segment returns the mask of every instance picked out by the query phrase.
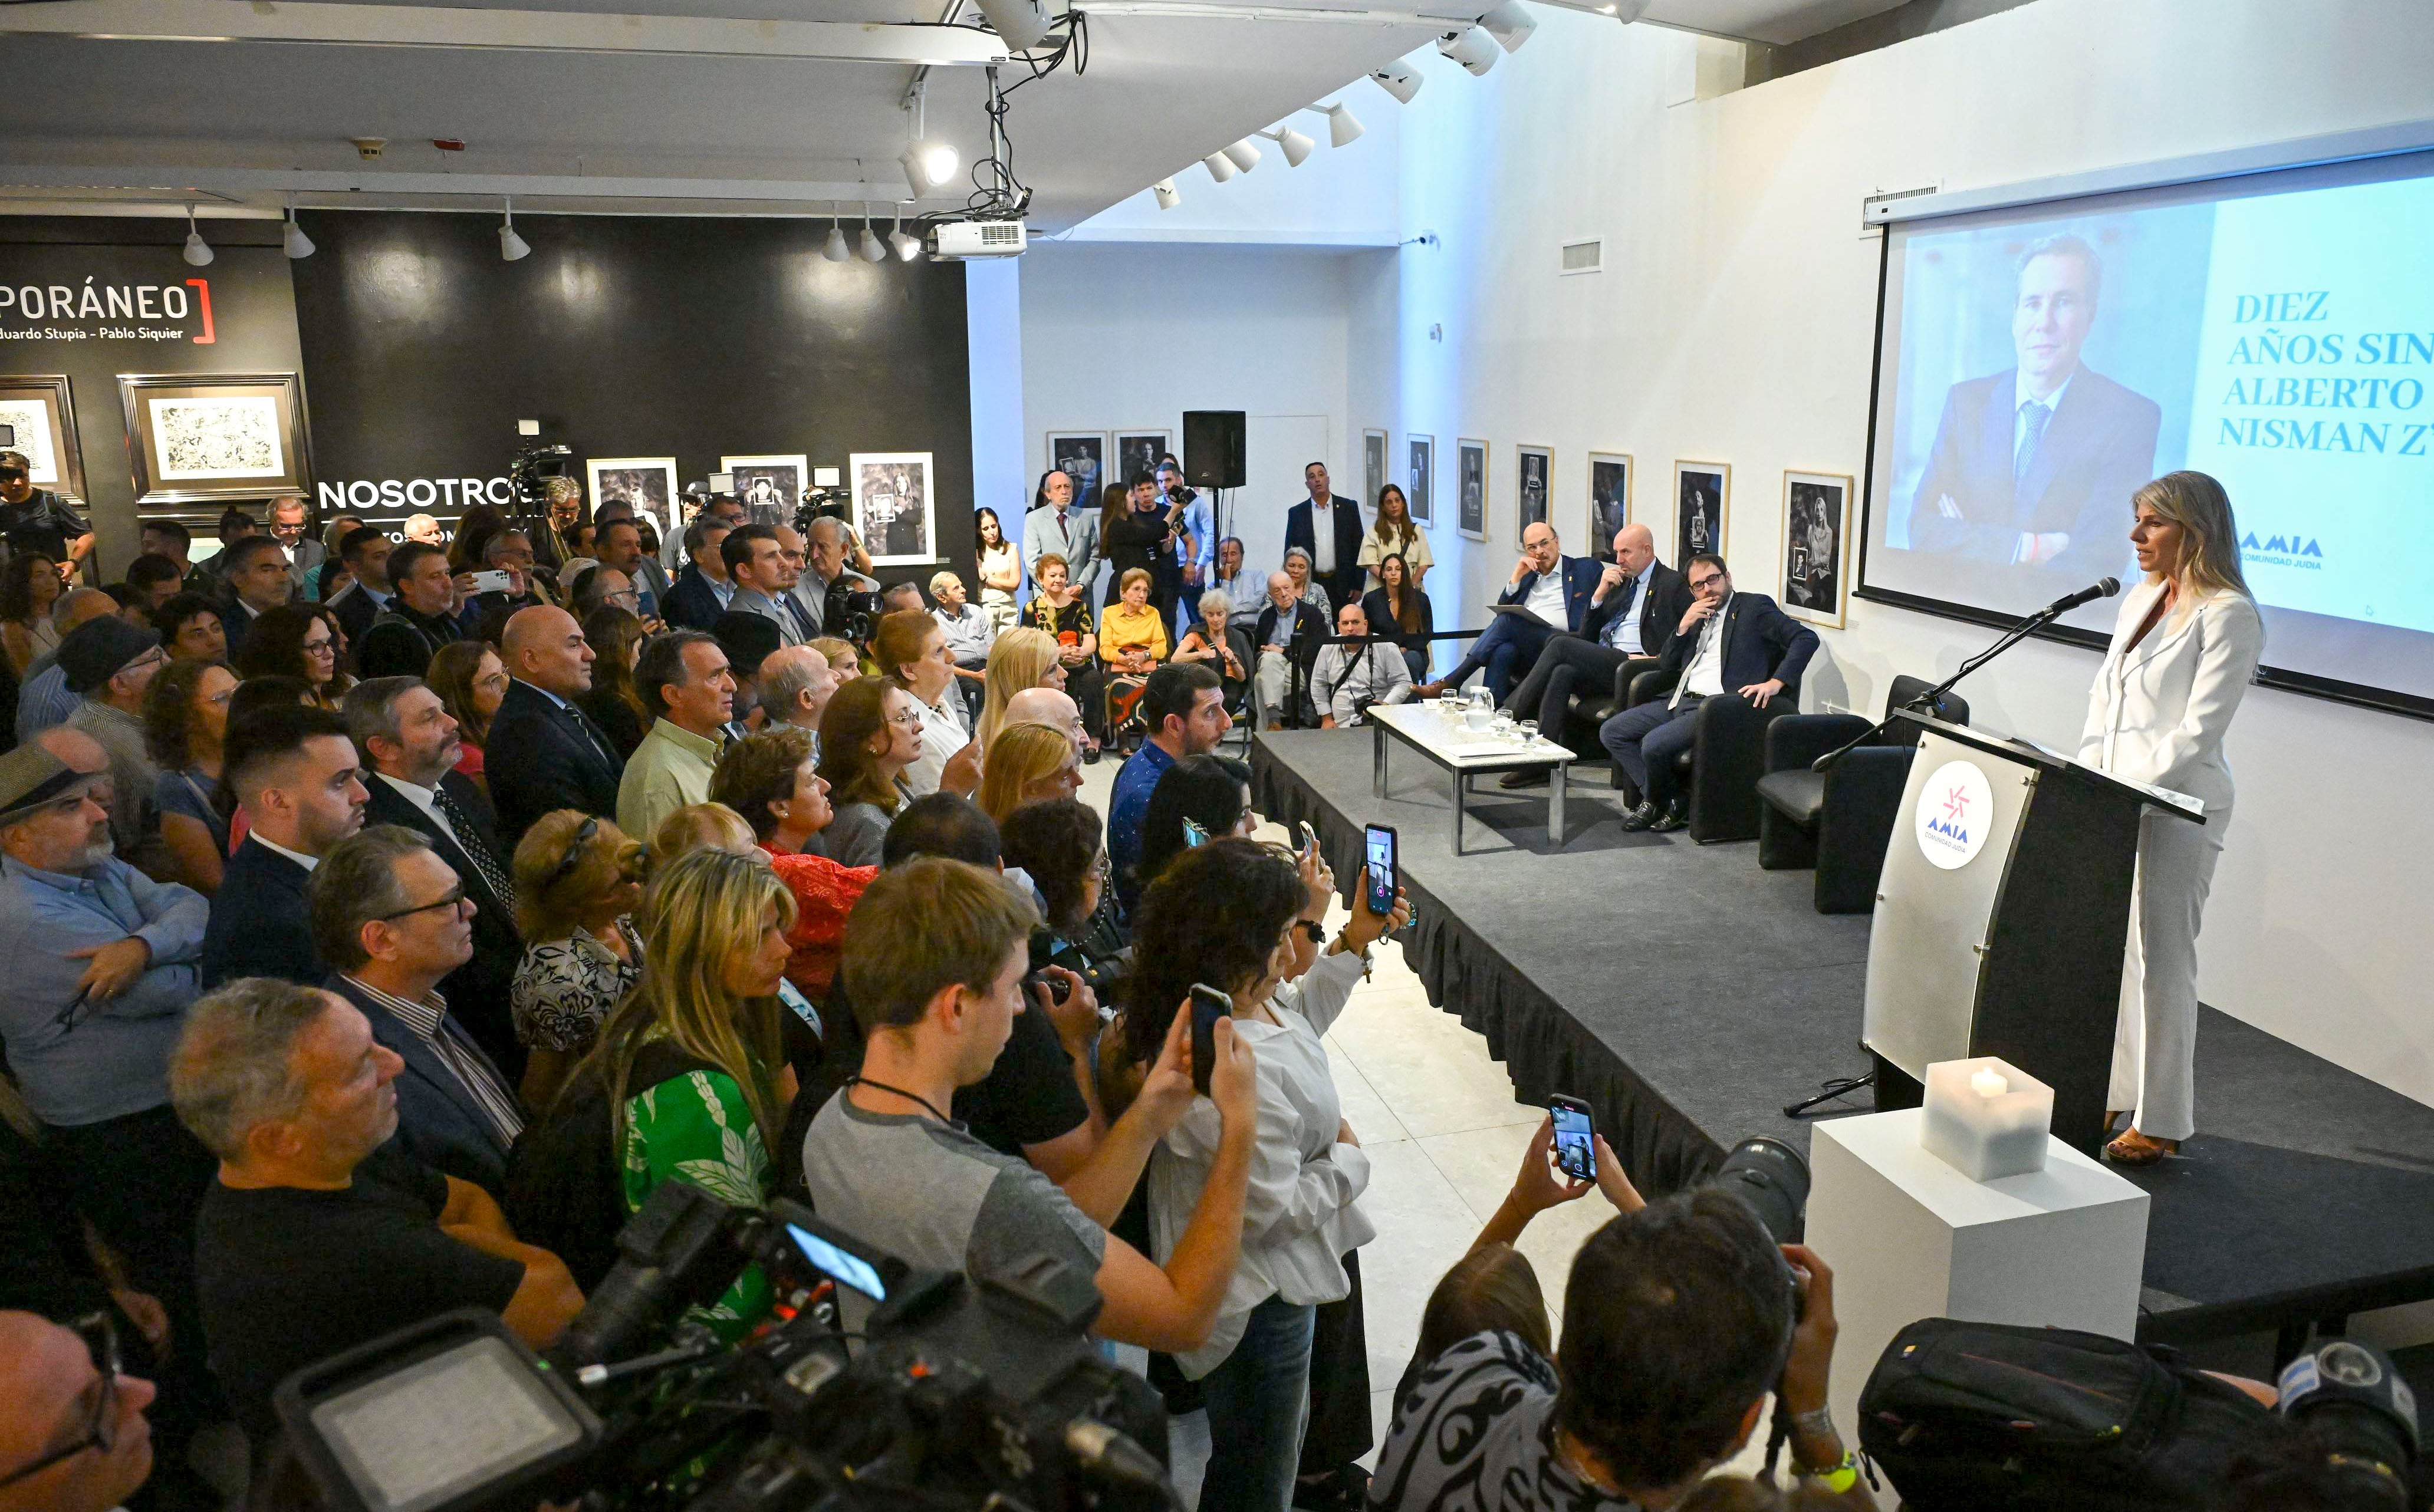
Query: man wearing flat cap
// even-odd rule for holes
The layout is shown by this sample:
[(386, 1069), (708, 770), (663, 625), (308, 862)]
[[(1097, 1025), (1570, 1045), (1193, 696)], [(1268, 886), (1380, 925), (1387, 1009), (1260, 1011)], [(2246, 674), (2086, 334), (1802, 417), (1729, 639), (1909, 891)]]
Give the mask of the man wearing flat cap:
[(210, 909), (202, 895), (183, 886), (155, 882), (114, 855), (110, 812), (114, 798), (109, 757), (89, 736), (61, 726), (0, 756), (0, 1040), (27, 1103), (45, 1127), (48, 1151), (72, 1177), (74, 1207), (127, 1262), (133, 1288), (162, 1301), (179, 1354), (201, 1349), (191, 1272), (196, 1216), (215, 1165), (170, 1108), (166, 1066), (187, 1010), (198, 994), (197, 963)]
[(146, 689), (167, 657), (157, 633), (115, 617), (105, 617), (83, 623), (62, 639), (58, 655), (70, 690), (80, 699), (66, 726), (88, 734), (107, 753), (114, 793), (110, 823), (117, 857), (148, 874), (161, 875), (169, 861), (162, 838), (154, 790), (160, 773), (147, 750), (143, 714)]

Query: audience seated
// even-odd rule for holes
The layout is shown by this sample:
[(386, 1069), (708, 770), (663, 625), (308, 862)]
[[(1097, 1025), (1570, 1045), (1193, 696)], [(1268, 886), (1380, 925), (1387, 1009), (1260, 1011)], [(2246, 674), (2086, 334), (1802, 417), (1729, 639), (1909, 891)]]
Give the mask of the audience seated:
[(768, 855), (759, 847), (750, 826), (734, 810), (713, 801), (681, 807), (663, 819), (647, 842), (655, 864), (667, 862), (696, 849), (716, 849), (739, 856), (768, 860)]
[(706, 513), (687, 524), (680, 540), (689, 562), (671, 586), (661, 615), (671, 626), (707, 631), (720, 613), (724, 612), (734, 590), (723, 560), (723, 542), (732, 527), (718, 518)]
[(1281, 566), (1297, 601), (1310, 606), (1316, 612), (1322, 623), (1330, 622), (1335, 605), (1329, 587), (1315, 577), (1311, 554), (1302, 547), (1288, 547), (1282, 557)]
[(222, 575), (229, 551), (237, 541), (259, 533), (260, 528), (253, 517), (241, 507), (231, 506), (222, 512), (214, 528), (220, 549), (196, 565), (188, 579), (187, 590), (217, 596), (222, 592)]
[(1021, 690), (1007, 701), (1003, 728), (1018, 723), (1042, 723), (1064, 731), (1084, 764), (1095, 763), (1101, 755), (1099, 748), (1089, 743), (1081, 708), (1067, 692), (1053, 687), (1043, 686)]
[(1245, 624), (1255, 621), (1261, 606), (1267, 603), (1266, 574), (1245, 566), (1243, 542), (1237, 536), (1226, 536), (1217, 543), (1215, 573), (1210, 586), (1226, 593), (1232, 618)]
[(648, 834), (675, 808), (708, 800), (711, 776), (726, 742), (735, 687), (727, 654), (711, 636), (694, 631), (674, 631), (645, 641), (634, 676), (644, 705), (654, 717), (652, 727), (623, 770), (615, 810), (620, 825), (627, 834)]
[(212, 904), (201, 953), (202, 986), (208, 990), (243, 977), (271, 977), (309, 986), (318, 984), (329, 973), (314, 943), (307, 903), (308, 876), (334, 845), (361, 828), (369, 793), (346, 721), (335, 713), (300, 705), (273, 707), (232, 719), (223, 781), (243, 807), (249, 828), (224, 869), (221, 888)]
[(1233, 605), (1222, 589), (1211, 588), (1199, 595), (1195, 606), (1198, 617), (1182, 634), (1173, 657), (1175, 661), (1207, 663), (1220, 674), (1226, 705), (1230, 708), (1243, 707), (1256, 662), (1247, 626), (1233, 623)]
[[(1308, 674), (1328, 632), (1325, 613), (1300, 598), (1291, 576), (1281, 571), (1268, 575), (1266, 603), (1256, 618), (1253, 637), (1258, 652), (1257, 679), (1260, 718), (1270, 731), (1279, 729), (1288, 713), (1299, 720), (1311, 707)], [(1296, 667), (1303, 684), (1296, 696), (1293, 685)]]
[(324, 986), (366, 1016), (375, 1041), (404, 1062), (395, 1083), (399, 1144), (420, 1163), (499, 1195), (504, 1189), (507, 1155), (525, 1117), (511, 1082), (468, 1030), (438, 987), (472, 957), (474, 903), (468, 889), (422, 834), (397, 824), (374, 824), (333, 848), (308, 887), (316, 945), (333, 970)]
[(511, 987), (510, 1000), (517, 1039), (529, 1052), (520, 1092), (528, 1109), (545, 1111), (575, 1063), (591, 1050), (608, 1015), (640, 979), (643, 946), (630, 916), (641, 901), (647, 857), (644, 847), (610, 823), (572, 809), (546, 815), (528, 830), (514, 858), (518, 928), (527, 944)]
[(629, 517), (597, 521), (596, 541), (600, 569), (618, 571), (626, 577), (637, 598), (632, 610), (645, 621), (661, 618), (672, 589), (664, 569), (654, 554), (645, 550), (641, 523)]
[[(80, 696), (67, 687), (68, 670), (58, 662), (56, 644), (30, 662), (22, 676), (15, 724), (16, 738), (21, 744), (37, 733), (64, 722), (77, 708)], [(52, 610), (51, 622), (60, 641), (90, 621), (115, 615), (118, 604), (100, 589), (78, 587), (68, 592)]]
[(356, 666), (361, 676), (426, 676), (433, 656), (440, 648), (467, 637), (458, 617), (458, 588), (451, 570), (447, 553), (439, 548), (410, 540), (394, 549), (387, 567), (395, 594), (366, 630), (356, 649)]
[(978, 806), (999, 824), (1022, 804), (1075, 796), (1082, 785), (1079, 756), (1070, 731), (1044, 722), (1005, 725), (991, 753), (977, 797)]
[(1331, 642), (1322, 647), (1311, 672), (1312, 698), (1321, 709), (1321, 728), (1351, 727), (1363, 723), (1367, 708), (1377, 704), (1393, 705), (1410, 701), (1413, 691), (1410, 669), (1393, 641), (1370, 637), (1366, 614), (1360, 603), (1346, 604), (1337, 616), (1336, 634), (1342, 643)]
[(436, 692), (417, 679), (379, 678), (357, 686), (347, 697), (346, 718), (367, 774), (366, 824), (402, 825), (420, 836), (456, 876), (465, 898), (472, 907), (470, 954), (437, 985), (457, 1005), (457, 1018), (482, 1049), (512, 1077), (521, 1075), (523, 1053), (507, 1003), (523, 947), (515, 926), (516, 894), (510, 869), (512, 855), (499, 841), (490, 802), (471, 781), (456, 770), (460, 743), (456, 725)]
[[(986, 1078), (1024, 1011), (1022, 990), (1036, 909), (1003, 877), (964, 862), (932, 856), (880, 875), (857, 906), (848, 929), (842, 979), (866, 1040), (858, 1079), (824, 1104), (802, 1144), (802, 1164), (811, 1197), (823, 1217), (915, 1266), (988, 1275), (1002, 1266), (1045, 1255), (1096, 1277), (1104, 1306), (1093, 1328), (1101, 1337), (1171, 1351), (1203, 1344), (1229, 1286), (1243, 1228), (1243, 1201), (1254, 1138), (1257, 1065), (1228, 1023), (1219, 1025), (1210, 1080), (1224, 1137), (1201, 1202), (1163, 1268), (1105, 1230), (1136, 1183), (1152, 1147), (1192, 1104), (1188, 1023), (1166, 1038), (1133, 1106), (1108, 1129), (1092, 1159), (1062, 1189), (1028, 1164), (992, 1148), (948, 1119), (956, 1089)], [(859, 1327), (867, 1305), (847, 1297), (847, 1324)], [(1033, 1006), (1049, 1009), (1042, 988)]]
[[(1173, 764), (1157, 781), (1140, 828), (1140, 849), (1134, 871), (1140, 886), (1146, 889), (1174, 857), (1208, 840), (1249, 836), (1257, 830), (1260, 817), (1252, 809), (1251, 769), (1245, 764), (1209, 752), (1188, 756)], [(1187, 832), (1186, 822), (1197, 826), (1204, 839), (1196, 843)]]
[[(274, 708), (318, 707), (309, 685), (300, 678), (285, 676), (263, 676), (241, 681), (230, 700), (229, 720), (231, 730), (261, 711)], [(227, 796), (227, 784), (223, 781), (223, 798)]]
[(731, 739), (762, 727), (767, 722), (761, 709), (758, 669), (770, 654), (783, 648), (777, 625), (759, 616), (729, 611), (714, 622), (711, 633), (727, 657), (734, 686), (728, 732)]
[(147, 623), (150, 613), (181, 589), (185, 569), (178, 563), (165, 556), (146, 552), (135, 557), (128, 566), (125, 582), (131, 592), (129, 607), (141, 620)]
[(401, 1119), (392, 1083), (403, 1062), (376, 1040), (366, 1015), (329, 992), (259, 977), (234, 981), (194, 1005), (171, 1063), (170, 1083), (180, 1118), (220, 1160), (197, 1228), (197, 1265), (210, 1359), (260, 1460), (279, 1438), (271, 1390), (293, 1370), (461, 1305), (496, 1310), (511, 1331), (534, 1349), (553, 1345), (581, 1306), (583, 1298), (557, 1256), (518, 1241), (491, 1198), (477, 1186), (429, 1169), (392, 1138)]
[(1533, 665), (1548, 641), (1560, 631), (1581, 632), (1602, 576), (1601, 565), (1589, 558), (1562, 555), (1556, 531), (1544, 521), (1532, 523), (1523, 533), (1523, 550), (1505, 589), (1498, 596), (1497, 605), (1522, 607), (1526, 614), (1499, 614), (1443, 679), (1421, 685), (1418, 695), (1431, 698), (1444, 688), (1458, 688), (1474, 672), (1485, 669), (1484, 684), (1494, 704), (1503, 705), (1514, 681)]
[(339, 555), (351, 581), (348, 586), (325, 601), (351, 642), (361, 643), (367, 631), (394, 597), (388, 573), (393, 543), (385, 532), (369, 526), (349, 532), (340, 541)]
[(806, 563), (794, 593), (799, 603), (814, 613), (814, 628), (822, 636), (842, 634), (847, 624), (843, 595), (848, 592), (876, 592), (879, 583), (847, 564), (850, 553), (865, 569), (868, 565), (868, 553), (852, 541), (845, 523), (829, 516), (811, 520), (806, 533)]
[(723, 757), (711, 782), (712, 799), (741, 815), (797, 901), (795, 921), (787, 932), (792, 952), (786, 972), (788, 981), (814, 1003), (829, 997), (848, 914), (875, 872), (874, 866), (845, 866), (817, 853), (815, 840), (832, 819), (827, 782), (817, 774), (812, 733), (791, 725), (778, 725), (733, 743)]
[(52, 622), (52, 612), (68, 589), (54, 559), (39, 552), (22, 551), (11, 555), (0, 571), (0, 647), (5, 647), (10, 668), (23, 678), (35, 659), (58, 648), (60, 632)]
[(1212, 750), (1231, 727), (1218, 676), (1205, 665), (1169, 664), (1149, 676), (1141, 700), (1141, 711), (1148, 737), (1119, 771), (1112, 789), (1108, 824), (1108, 850), (1121, 905), (1128, 917), (1139, 898), (1140, 887), (1134, 872), (1140, 856), (1140, 826), (1160, 776), (1177, 760)]
[(1165, 617), (1151, 602), (1156, 579), (1150, 569), (1136, 567), (1126, 569), (1119, 580), (1118, 598), (1106, 606), (1100, 620), (1099, 652), (1106, 676), (1106, 725), (1113, 738), (1134, 719), (1139, 691), (1152, 670), (1168, 659), (1170, 645)]
[(295, 592), (285, 553), (275, 535), (248, 535), (225, 547), (219, 572), (224, 609), (223, 618), (231, 655), (241, 656), (253, 621), (263, 613), (286, 603)]
[(724, 612), (734, 614), (749, 614), (765, 620), (778, 629), (780, 646), (797, 646), (817, 634), (818, 626), (793, 593), (800, 570), (790, 563), (775, 530), (770, 524), (748, 524), (727, 535), (722, 545), (722, 558), (734, 588)]
[(0, 1512), (111, 1512), (136, 1497), (154, 1469), (154, 1441), (146, 1413), (156, 1396), (151, 1382), (121, 1370), (114, 1327), (100, 1317), (72, 1329), (26, 1312), (0, 1312)]
[(1597, 1232), (1575, 1257), (1566, 1290), (1560, 1353), (1551, 1362), (1519, 1333), (1492, 1326), (1439, 1352), (1402, 1394), (1370, 1488), (1370, 1504), (1382, 1512), (1460, 1507), (1484, 1511), (1675, 1505), (1750, 1439), (1770, 1393), (1779, 1390), (1791, 1417), (1793, 1458), (1802, 1470), (1849, 1481), (1849, 1460), (1826, 1411), (1834, 1334), (1831, 1271), (1808, 1249), (1774, 1245), (1739, 1197), (1704, 1187), (1624, 1213)]
[(873, 653), (885, 681), (911, 698), (920, 720), (920, 747), (902, 775), (909, 793), (917, 797), (940, 790), (967, 797), (977, 788), (981, 773), (981, 750), (967, 727), (961, 698), (953, 692), (954, 671), (941, 626), (924, 611), (908, 607), (882, 617), (873, 638)]
[(812, 753), (815, 761), (818, 751), (817, 731), (830, 698), (851, 670), (832, 668), (825, 654), (810, 644), (781, 649), (763, 657), (759, 668), (761, 704), (766, 722), (763, 727), (788, 726), (802, 729), (812, 737)]
[(439, 698), (448, 716), (456, 722), (460, 751), (454, 770), (473, 782), (485, 794), (489, 793), (485, 753), (489, 728), (504, 700), (510, 678), (495, 649), (480, 641), (460, 641), (440, 649), (434, 656), (424, 681)]
[(154, 674), (145, 693), (145, 735), (146, 751), (160, 772), (152, 793), (160, 820), (163, 862), (163, 879), (181, 882), (209, 897), (217, 892), (230, 845), (230, 821), (217, 805), (231, 706), (239, 683), (231, 671), (214, 662), (173, 659)]
[[(1656, 560), (1652, 534), (1644, 524), (1624, 525), (1613, 537), (1614, 560), (1603, 567), (1580, 635), (1558, 635), (1549, 641), (1526, 678), (1512, 694), (1509, 705), (1517, 717), (1536, 720), (1548, 739), (1563, 739), (1570, 698), (1576, 690), (1597, 695), (1615, 686), (1617, 674), (1634, 658), (1662, 656), (1692, 599), (1683, 575)], [(1518, 774), (1543, 781), (1543, 773)], [(1523, 786), (1507, 777), (1505, 786)]]
[[(573, 617), (558, 608), (534, 608), (521, 611), (508, 621), (502, 640), (502, 656), (511, 680), (491, 725), (486, 756), (503, 841), (512, 847), (540, 815), (567, 807), (605, 818), (616, 812), (624, 763), (607, 735), (573, 703), (591, 687), (594, 654)], [(495, 765), (487, 759), (493, 749), (501, 756)]]
[(573, 701), (605, 735), (621, 759), (630, 760), (654, 722), (634, 676), (643, 647), (647, 627), (630, 610), (610, 604), (592, 609), (582, 618), (583, 636), (594, 652), (591, 688)]
[(168, 860), (162, 847), (159, 815), (154, 795), (161, 771), (148, 753), (142, 716), (148, 685), (167, 660), (153, 631), (137, 628), (117, 617), (102, 617), (82, 624), (62, 641), (58, 654), (71, 691), (80, 700), (63, 726), (88, 736), (107, 753), (114, 791), (111, 807), (111, 828), (118, 856), (150, 875), (165, 875)]
[(1414, 684), (1427, 678), (1434, 623), (1431, 600), (1417, 586), (1411, 568), (1401, 552), (1386, 552), (1371, 571), (1378, 582), (1360, 601), (1372, 633), (1400, 649)]
[(1123, 969), (1126, 943), (1113, 922), (1103, 822), (1096, 811), (1074, 798), (1065, 797), (1029, 802), (1014, 809), (1000, 825), (1003, 862), (1028, 876), (1041, 903), (1042, 923), (1033, 933), (1034, 967), (1054, 965), (1072, 972), (1088, 984), (1112, 983)]
[(240, 678), (276, 675), (301, 678), (312, 689), (315, 703), (327, 709), (337, 710), (350, 681), (341, 670), (337, 638), (326, 607), (298, 600), (264, 611), (258, 615), (233, 662)]
[(1098, 659), (1098, 639), (1086, 585), (1070, 580), (1065, 557), (1052, 552), (1032, 560), (1037, 590), (1023, 610), (1023, 623), (1049, 635), (1058, 645), (1057, 658), (1067, 679), (1066, 688), (1082, 709), (1093, 744), (1105, 741), (1104, 693)]
[(997, 630), (991, 617), (968, 603), (966, 587), (959, 576), (951, 570), (941, 570), (931, 577), (928, 589), (936, 605), (931, 612), (945, 636), (948, 654), (955, 669), (956, 687), (965, 703), (968, 722), (980, 716), (985, 690), (985, 675)]
[(1738, 696), (1763, 710), (1778, 696), (1796, 708), (1799, 678), (1819, 644), (1816, 633), (1790, 619), (1767, 595), (1736, 593), (1723, 557), (1705, 552), (1690, 558), (1685, 574), (1694, 598), (1664, 651), (1657, 671), (1677, 679), (1671, 696), (1626, 709), (1604, 721), (1599, 739), (1643, 800), (1620, 821), (1624, 828), (1668, 832), (1688, 824), (1688, 800), (1676, 792), (1675, 761), (1693, 742), (1698, 708), (1707, 697)]
[(224, 661), (227, 654), (226, 635), (218, 605), (203, 596), (187, 590), (173, 596), (153, 612), (152, 623), (173, 660)]

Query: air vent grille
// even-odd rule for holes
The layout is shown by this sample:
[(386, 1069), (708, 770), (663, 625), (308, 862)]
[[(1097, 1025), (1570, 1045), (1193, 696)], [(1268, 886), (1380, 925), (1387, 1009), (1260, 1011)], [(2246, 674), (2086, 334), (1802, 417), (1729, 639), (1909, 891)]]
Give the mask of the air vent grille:
[(1601, 272), (1603, 263), (1603, 243), (1601, 238), (1563, 244), (1561, 250), (1561, 272), (1565, 275)]

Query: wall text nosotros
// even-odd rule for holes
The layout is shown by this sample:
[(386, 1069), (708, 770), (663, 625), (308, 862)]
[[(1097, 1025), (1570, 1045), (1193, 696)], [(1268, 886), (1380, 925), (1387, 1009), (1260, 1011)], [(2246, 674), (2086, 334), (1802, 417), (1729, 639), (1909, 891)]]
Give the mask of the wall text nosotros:
[(317, 504), (322, 514), (421, 511), (444, 513), (460, 511), (480, 502), (507, 507), (516, 501), (511, 481), (504, 475), (488, 478), (457, 477), (335, 481), (322, 481), (317, 484)]

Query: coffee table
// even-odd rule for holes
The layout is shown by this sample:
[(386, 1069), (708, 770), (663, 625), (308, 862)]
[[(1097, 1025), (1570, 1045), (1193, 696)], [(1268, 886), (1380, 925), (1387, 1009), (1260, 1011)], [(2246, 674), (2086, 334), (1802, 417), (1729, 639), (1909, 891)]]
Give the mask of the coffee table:
[(1448, 717), (1431, 701), (1397, 705), (1373, 705), (1364, 716), (1374, 731), (1374, 794), (1382, 800), (1387, 794), (1390, 746), (1398, 740), (1452, 776), (1455, 855), (1463, 855), (1469, 783), (1477, 773), (1550, 768), (1549, 839), (1559, 847), (1564, 841), (1568, 767), (1576, 756), (1570, 749), (1541, 735), (1528, 745), (1466, 727), (1458, 714)]

